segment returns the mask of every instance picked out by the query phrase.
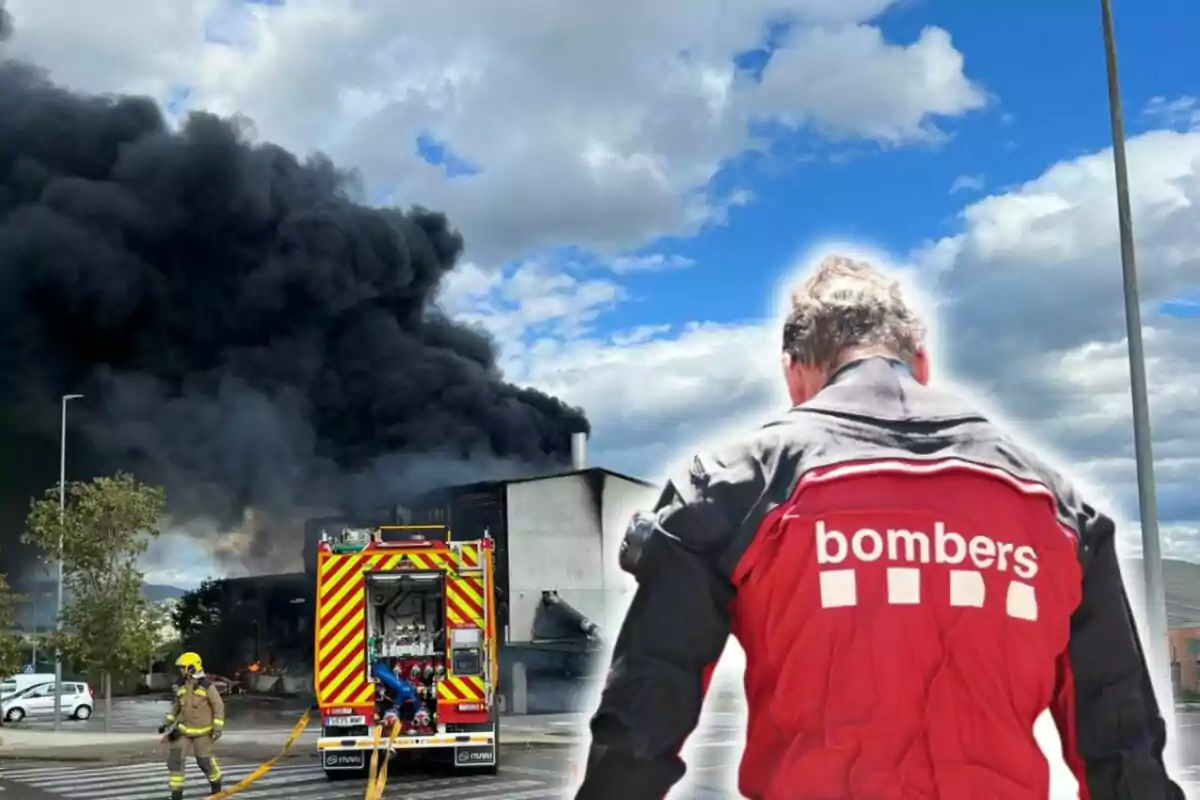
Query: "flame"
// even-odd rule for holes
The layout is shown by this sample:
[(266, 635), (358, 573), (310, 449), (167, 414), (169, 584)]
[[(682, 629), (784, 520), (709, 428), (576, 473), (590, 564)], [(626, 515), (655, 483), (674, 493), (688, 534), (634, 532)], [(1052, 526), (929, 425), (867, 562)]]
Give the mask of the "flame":
[(246, 668), (248, 672), (253, 673), (257, 673), (261, 670), (261, 666), (257, 661)]

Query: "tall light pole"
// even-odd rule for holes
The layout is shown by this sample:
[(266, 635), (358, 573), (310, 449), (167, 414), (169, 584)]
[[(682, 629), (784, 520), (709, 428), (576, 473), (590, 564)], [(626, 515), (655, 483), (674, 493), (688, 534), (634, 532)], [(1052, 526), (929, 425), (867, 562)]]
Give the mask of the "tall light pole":
[(1156, 657), (1168, 655), (1166, 608), (1157, 508), (1145, 362), (1130, 201), (1123, 118), (1120, 95), (1111, 0), (1101, 0), (1116, 188), (1130, 371), (1135, 452), (1141, 530), (1146, 610), (1146, 641)]
[[(66, 458), (67, 446), (67, 406), (69, 401), (84, 397), (80, 394), (69, 394), (62, 396), (61, 407), (59, 499), (60, 511), (60, 528), (57, 572), (56, 633), (62, 635), (62, 616), (64, 601), (64, 549), (65, 539), (63, 531), (65, 523)], [(61, 728), (62, 714), (62, 664), (61, 651), (56, 647), (55, 662), (54, 730), (58, 732)]]

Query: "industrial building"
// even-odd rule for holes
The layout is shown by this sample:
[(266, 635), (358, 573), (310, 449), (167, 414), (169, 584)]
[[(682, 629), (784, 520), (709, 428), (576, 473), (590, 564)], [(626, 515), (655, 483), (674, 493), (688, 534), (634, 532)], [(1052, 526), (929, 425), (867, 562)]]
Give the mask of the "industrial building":
[[(632, 589), (632, 579), (618, 568), (617, 554), (628, 520), (634, 511), (652, 505), (657, 493), (653, 484), (606, 469), (586, 466), (586, 437), (577, 434), (573, 442), (571, 471), (515, 480), (482, 482), (439, 489), (395, 510), (395, 519), (381, 522), (447, 525), (455, 539), (475, 539), (489, 534), (496, 543), (497, 624), (502, 633), (500, 694), (506, 711), (513, 713), (549, 713), (576, 709), (587, 678), (598, 667), (595, 658), (619, 624), (624, 598)], [(315, 573), (316, 547), (323, 529), (333, 534), (346, 520), (325, 517), (306, 524), (305, 560), (307, 572)]]

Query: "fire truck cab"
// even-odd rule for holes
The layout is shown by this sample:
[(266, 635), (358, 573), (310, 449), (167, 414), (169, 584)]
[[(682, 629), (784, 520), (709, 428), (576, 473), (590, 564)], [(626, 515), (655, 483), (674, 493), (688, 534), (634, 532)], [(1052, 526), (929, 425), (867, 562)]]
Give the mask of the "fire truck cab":
[[(448, 527), (436, 525), (398, 525), (369, 529), (343, 529), (337, 536), (321, 536), (317, 557), (315, 691), (321, 715), (321, 734), (317, 746), (328, 777), (365, 772), (371, 751), (387, 747), (388, 732), (399, 726), (392, 747), (397, 751), (447, 755), (457, 768), (494, 774), (498, 765), (498, 710), (495, 703), (498, 675), (498, 646), (494, 602), (494, 552), (491, 538), (455, 542)], [(382, 740), (376, 745), (374, 731), (383, 725)]]

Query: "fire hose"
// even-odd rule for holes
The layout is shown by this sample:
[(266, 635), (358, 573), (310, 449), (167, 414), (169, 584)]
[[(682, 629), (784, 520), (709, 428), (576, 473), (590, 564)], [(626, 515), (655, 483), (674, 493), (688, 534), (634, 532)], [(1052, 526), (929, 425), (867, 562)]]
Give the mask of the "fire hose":
[(379, 746), (382, 736), (383, 725), (375, 726), (373, 738), (373, 745), (368, 774), (366, 792), (364, 800), (381, 800), (388, 775), (388, 763), (394, 753), (395, 741), (400, 730), (399, 722), (393, 722), (388, 738), (386, 751), (381, 764), (379, 758)]
[[(242, 792), (269, 772), (279, 760), (284, 755), (293, 747), (303, 731), (308, 725), (312, 716), (311, 708), (305, 712), (292, 730), (279, 753), (261, 765), (237, 783), (216, 793), (207, 796), (204, 800), (222, 800)], [(166, 743), (169, 734), (161, 740)]]

